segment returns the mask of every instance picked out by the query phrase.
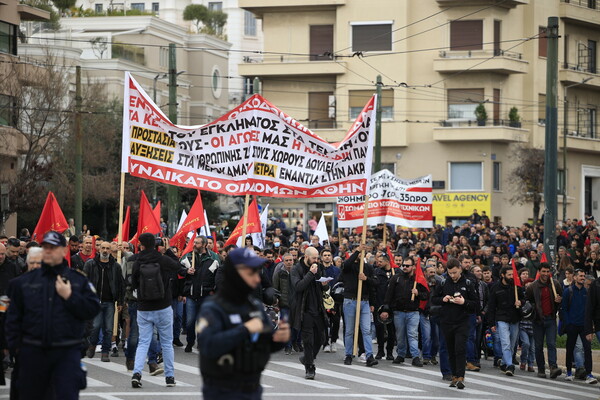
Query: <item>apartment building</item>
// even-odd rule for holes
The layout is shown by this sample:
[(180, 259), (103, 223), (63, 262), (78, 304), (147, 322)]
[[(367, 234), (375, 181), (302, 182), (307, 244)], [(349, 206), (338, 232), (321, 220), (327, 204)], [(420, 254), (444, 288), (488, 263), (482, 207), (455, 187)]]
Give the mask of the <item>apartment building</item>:
[[(0, 234), (11, 235), (16, 235), (17, 223), (17, 214), (13, 213), (9, 215), (6, 211), (9, 207), (8, 198), (8, 187), (6, 183), (11, 181), (15, 178), (18, 168), (20, 156), (24, 149), (24, 138), (14, 129), (18, 122), (17, 99), (0, 90)], [(1, 0), (0, 5), (0, 78), (5, 79), (13, 79), (8, 72), (11, 68), (11, 63), (19, 62), (18, 52), (19, 42), (18, 38), (21, 21), (43, 21), (49, 19), (49, 13), (45, 11), (23, 4), (16, 0)], [(21, 77), (27, 75), (27, 66), (23, 66)]]
[[(514, 205), (511, 200), (518, 189), (511, 175), (514, 163), (514, 146), (525, 145), (543, 149), (545, 128), (546, 50), (545, 28), (549, 16), (560, 16), (559, 125), (559, 152), (567, 151), (566, 169), (559, 153), (559, 193), (566, 189), (568, 217), (582, 218), (586, 212), (600, 216), (600, 137), (598, 133), (597, 106), (600, 102), (600, 76), (597, 64), (597, 44), (600, 39), (600, 2), (588, 0), (407, 0), (389, 1), (311, 0), (239, 0), (239, 5), (262, 20), (266, 55), (251, 57), (238, 67), (241, 76), (261, 78), (263, 96), (331, 142), (339, 141), (375, 89), (376, 75), (382, 75), (382, 165), (403, 178), (432, 174), (434, 181), (434, 214), (436, 223), (464, 221), (475, 209), (507, 224), (519, 224), (532, 217), (532, 204)], [(289, 225), (306, 221), (311, 215), (335, 209), (331, 199), (313, 199), (306, 201), (267, 199), (274, 213), (282, 216)], [(488, 120), (478, 122), (475, 111), (482, 103)], [(508, 117), (512, 107), (517, 109), (519, 119)], [(559, 211), (562, 207), (562, 196), (559, 196)], [(566, 149), (562, 144), (566, 134)]]

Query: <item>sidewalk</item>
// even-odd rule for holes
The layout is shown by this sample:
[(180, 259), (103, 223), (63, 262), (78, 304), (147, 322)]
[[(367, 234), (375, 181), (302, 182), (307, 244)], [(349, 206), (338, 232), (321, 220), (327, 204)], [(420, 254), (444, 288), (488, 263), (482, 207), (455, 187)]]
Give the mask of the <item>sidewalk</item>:
[[(593, 374), (598, 377), (600, 377), (600, 350), (592, 350), (592, 356)], [(558, 348), (557, 353), (558, 365), (564, 369), (566, 364), (566, 349), (562, 348)], [(545, 347), (544, 354), (545, 352), (546, 363), (548, 359), (547, 356), (547, 350)]]

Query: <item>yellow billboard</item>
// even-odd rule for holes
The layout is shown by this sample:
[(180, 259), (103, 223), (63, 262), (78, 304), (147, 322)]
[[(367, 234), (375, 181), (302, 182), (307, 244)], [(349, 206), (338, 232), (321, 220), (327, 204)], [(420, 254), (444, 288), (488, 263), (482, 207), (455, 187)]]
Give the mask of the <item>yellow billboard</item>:
[(475, 208), (480, 216), (484, 210), (489, 218), (491, 218), (491, 193), (457, 192), (447, 192), (445, 193), (434, 193), (432, 201), (432, 211), (436, 224), (445, 225), (447, 218), (456, 219), (465, 219), (472, 215)]

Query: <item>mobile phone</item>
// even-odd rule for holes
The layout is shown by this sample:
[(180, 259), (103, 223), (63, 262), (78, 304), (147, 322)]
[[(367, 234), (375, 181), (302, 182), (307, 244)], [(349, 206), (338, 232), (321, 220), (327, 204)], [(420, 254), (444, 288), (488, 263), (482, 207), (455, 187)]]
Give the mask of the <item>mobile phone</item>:
[(69, 282), (69, 281), (65, 276), (61, 276), (61, 280), (62, 278), (63, 283), (65, 283), (65, 284)]

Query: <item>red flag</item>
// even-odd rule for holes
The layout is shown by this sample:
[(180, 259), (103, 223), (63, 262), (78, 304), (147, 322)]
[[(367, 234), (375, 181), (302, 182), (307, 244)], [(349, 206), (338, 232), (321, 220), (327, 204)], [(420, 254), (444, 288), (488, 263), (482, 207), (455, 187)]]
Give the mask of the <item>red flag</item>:
[[(127, 208), (125, 218), (122, 227), (122, 234), (121, 239), (122, 243), (127, 241), (129, 237), (130, 217), (130, 206), (127, 206)], [(118, 233), (117, 235), (113, 240), (113, 242), (119, 242)]]
[(185, 240), (188, 233), (196, 230), (205, 225), (204, 211), (200, 193), (198, 192), (197, 196), (186, 218), (180, 228), (171, 239), (169, 243), (172, 246), (182, 249), (185, 245)]
[(539, 280), (540, 276), (539, 270), (536, 274), (535, 279), (535, 280)]
[(129, 241), (130, 244), (133, 245), (134, 251), (134, 253), (137, 253), (138, 249), (138, 246), (137, 246), (139, 243), (137, 231), (132, 238)]
[(540, 260), (540, 263), (548, 263), (548, 260), (545, 254), (546, 253), (542, 253)]
[[(161, 212), (161, 201), (158, 201), (152, 212), (153, 212), (154, 215), (156, 219), (159, 224), (159, 228), (160, 226)], [(159, 232), (158, 232), (162, 238), (163, 234), (162, 227)]]
[(141, 192), (140, 205), (140, 209), (138, 217), (137, 237), (142, 234), (145, 233), (157, 234), (161, 232), (159, 221), (156, 217), (156, 215), (153, 211), (149, 202), (143, 190)]
[(424, 275), (423, 271), (421, 267), (421, 259), (417, 258), (415, 274), (415, 281), (423, 286), (429, 291), (429, 286), (427, 280)]
[(515, 285), (519, 287), (522, 287), (522, 284), (520, 279), (518, 273), (514, 259), (513, 257), (512, 261), (513, 279)]
[(191, 238), (187, 244), (187, 245), (180, 255), (180, 256), (182, 259), (184, 255), (193, 251), (194, 243), (194, 241), (196, 237), (196, 233), (195, 231), (193, 235)]
[(38, 222), (33, 233), (33, 240), (41, 241), (45, 233), (49, 231), (55, 231), (61, 233), (68, 229), (68, 225), (63, 213), (53, 193), (51, 190), (48, 194)]
[(399, 267), (395, 262), (394, 256), (391, 251), (389, 246), (386, 247), (386, 252), (389, 259), (391, 268), (399, 268)]
[(212, 232), (213, 244), (213, 251), (214, 253), (218, 253), (218, 249), (217, 240), (216, 232), (214, 231)]
[(94, 259), (96, 255), (96, 237), (94, 234), (92, 237), (92, 249), (91, 254), (89, 258), (92, 259)]
[(68, 245), (65, 249), (65, 255), (64, 257), (67, 261), (69, 268), (71, 268), (71, 258), (70, 249)]
[[(262, 229), (260, 221), (260, 214), (258, 210), (258, 205), (255, 199), (250, 205), (248, 209), (248, 223), (246, 229), (247, 234), (253, 233), (257, 233), (262, 232)], [(229, 238), (225, 244), (225, 247), (229, 245), (236, 245), (238, 238), (242, 235), (244, 222), (245, 222), (245, 218), (243, 215), (236, 227), (231, 234)], [(242, 241), (242, 247), (245, 247), (245, 243)]]

